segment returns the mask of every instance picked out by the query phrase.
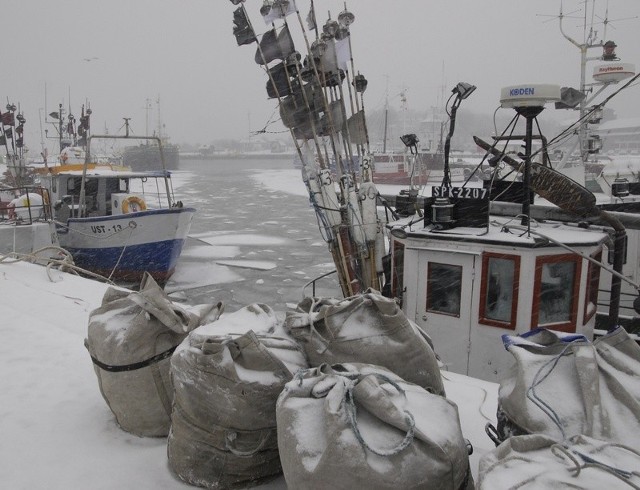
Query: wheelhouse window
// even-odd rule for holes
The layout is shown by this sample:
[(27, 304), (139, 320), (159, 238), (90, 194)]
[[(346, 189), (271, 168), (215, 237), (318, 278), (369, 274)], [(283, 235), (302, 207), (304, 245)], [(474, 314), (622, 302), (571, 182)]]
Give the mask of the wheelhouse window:
[(481, 287), (480, 323), (493, 326), (514, 330), (516, 326), (518, 299), (520, 262), (520, 257), (516, 255), (510, 255), (490, 253), (484, 253), (483, 258), (483, 273)]
[(394, 240), (393, 244), (392, 267), (392, 297), (401, 298), (403, 294), (404, 270), (404, 256), (405, 248), (404, 243)]
[[(586, 324), (593, 316), (596, 312), (597, 308), (597, 303), (599, 290), (600, 266), (590, 261), (588, 267), (588, 275), (584, 316), (584, 323)], [(602, 251), (600, 250), (591, 256), (596, 261), (601, 263), (602, 257)]]
[(533, 309), (533, 327), (544, 327), (567, 332), (575, 332), (577, 320), (577, 311), (580, 280), (580, 272), (581, 258), (573, 254), (558, 255), (538, 257), (536, 261), (535, 282)]
[(430, 262), (428, 266), (426, 309), (427, 311), (460, 317), (462, 275), (463, 270), (462, 266)]
[(67, 188), (66, 192), (68, 195), (79, 196), (81, 187), (82, 178), (80, 177), (72, 177), (74, 178), (69, 178), (67, 181)]

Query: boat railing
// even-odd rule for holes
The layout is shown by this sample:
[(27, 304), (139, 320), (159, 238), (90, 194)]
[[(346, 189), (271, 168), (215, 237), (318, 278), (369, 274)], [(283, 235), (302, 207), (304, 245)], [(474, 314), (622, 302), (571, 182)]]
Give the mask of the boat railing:
[(165, 174), (164, 181), (164, 189), (168, 207), (173, 206), (172, 197), (172, 193), (169, 179), (166, 172), (167, 171), (163, 149), (163, 143), (161, 138), (157, 136), (134, 136), (129, 134), (128, 119), (126, 122), (126, 135), (92, 135), (87, 138), (86, 152), (85, 156), (86, 158), (83, 170), (82, 185), (80, 193), (80, 200), (83, 204), (85, 195), (84, 184), (86, 177), (87, 163), (91, 161), (91, 143), (93, 139), (134, 139), (151, 141), (150, 140), (157, 142), (159, 149), (161, 169)]
[(47, 221), (52, 219), (51, 201), (48, 189), (40, 186), (18, 186), (14, 187), (4, 187), (0, 188), (0, 224), (23, 225), (29, 225), (37, 221)]
[[(620, 309), (619, 325), (623, 326), (636, 342), (640, 343), (640, 318), (635, 308), (634, 301), (637, 297), (637, 294), (621, 291), (620, 296), (621, 300)], [(601, 336), (607, 329), (605, 324), (606, 320), (601, 314), (596, 319), (595, 332), (596, 336)], [(598, 312), (605, 311), (609, 308), (609, 301), (603, 300), (599, 298), (597, 302)], [(606, 294), (610, 291), (600, 288), (598, 292)]]
[[(130, 183), (129, 192), (139, 195), (144, 198), (146, 205), (151, 208), (160, 209), (168, 207), (167, 196), (167, 190), (164, 177), (157, 177), (148, 177), (134, 178), (130, 179)], [(174, 203), (175, 201), (173, 190), (171, 186), (169, 186), (169, 193), (170, 203)]]
[(319, 280), (327, 277), (336, 273), (338, 271), (335, 269), (331, 271), (321, 275), (304, 284), (302, 288), (302, 297), (303, 299), (308, 296), (305, 292), (310, 285), (312, 288), (312, 296), (315, 297), (316, 295), (316, 284)]

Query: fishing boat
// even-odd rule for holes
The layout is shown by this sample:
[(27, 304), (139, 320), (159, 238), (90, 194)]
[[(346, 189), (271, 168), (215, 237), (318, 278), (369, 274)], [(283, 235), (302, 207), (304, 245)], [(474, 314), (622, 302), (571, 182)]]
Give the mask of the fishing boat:
[(48, 200), (47, 190), (42, 187), (29, 185), (11, 186), (0, 183), (0, 255), (27, 256), (49, 247), (55, 247), (59, 245), (55, 226), (52, 219), (52, 210)]
[(171, 173), (165, 168), (161, 139), (156, 137), (143, 137), (156, 142), (160, 151), (159, 168), (153, 171), (134, 171), (120, 165), (92, 162), (91, 141), (98, 139), (131, 139), (127, 126), (126, 135), (87, 135), (83, 163), (68, 163), (37, 170), (40, 185), (47, 190), (58, 232), (59, 245), (71, 253), (76, 266), (114, 280), (139, 282), (146, 271), (160, 283), (166, 282), (173, 273), (189, 231), (196, 210), (175, 199), (171, 182)]
[(0, 162), (0, 255), (31, 256), (32, 260), (36, 260), (34, 255), (40, 251), (58, 246), (57, 234), (52, 218), (52, 211), (47, 189), (33, 184), (26, 162), (27, 154), (24, 142), (24, 127), (27, 120), (14, 103), (6, 106), (6, 112), (0, 114), (0, 133), (6, 153)]
[[(157, 120), (157, 129), (150, 135), (148, 122), (151, 105), (148, 99), (145, 107), (146, 111), (146, 125), (144, 142), (134, 146), (129, 146), (125, 147), (122, 157), (124, 165), (128, 166), (135, 170), (154, 170), (158, 168), (161, 157), (164, 161), (164, 168), (169, 169), (178, 169), (180, 156), (179, 146), (169, 142), (169, 137), (165, 134), (160, 112), (160, 101), (159, 96), (156, 100), (158, 117)], [(161, 147), (155, 141), (162, 141)], [(147, 138), (148, 136), (154, 136), (151, 138)]]
[[(385, 103), (382, 146), (381, 150), (372, 149), (371, 156), (373, 179), (374, 184), (404, 185), (411, 188), (439, 184), (443, 177), (443, 162), (444, 150), (443, 135), (446, 123), (441, 116), (433, 114), (431, 120), (427, 121), (428, 129), (425, 133), (427, 145), (421, 144), (422, 133), (418, 135), (406, 132), (406, 122), (402, 124), (404, 134), (398, 138), (403, 145), (403, 150), (391, 150), (387, 149), (388, 121), (388, 103)], [(457, 158), (450, 165), (450, 176), (453, 181), (462, 183), (471, 173), (473, 166), (461, 158)], [(403, 115), (407, 113), (407, 99), (404, 89), (400, 94)]]
[[(123, 164), (137, 170), (147, 170), (155, 168), (160, 158), (160, 151), (157, 144), (149, 143), (145, 143), (133, 146), (128, 146), (124, 149), (123, 156)], [(178, 168), (180, 155), (178, 146), (173, 144), (169, 143), (166, 137), (164, 137), (163, 146), (164, 157), (168, 169), (174, 169)]]

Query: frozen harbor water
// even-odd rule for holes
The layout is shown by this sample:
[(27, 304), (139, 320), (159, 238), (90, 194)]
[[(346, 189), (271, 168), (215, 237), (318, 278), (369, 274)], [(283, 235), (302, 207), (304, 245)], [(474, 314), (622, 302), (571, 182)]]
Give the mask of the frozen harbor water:
[[(294, 169), (290, 159), (250, 159), (183, 160), (176, 176), (181, 182), (178, 192), (180, 198), (197, 208), (188, 243), (184, 251), (175, 274), (167, 285), (166, 290), (193, 303), (215, 300), (224, 302), (231, 311), (254, 302), (266, 303), (279, 311), (301, 299), (303, 286), (311, 280), (334, 269), (328, 250), (318, 231), (315, 215), (309, 204), (299, 171)], [(336, 279), (330, 277), (319, 282), (318, 294), (329, 295), (341, 294)]]

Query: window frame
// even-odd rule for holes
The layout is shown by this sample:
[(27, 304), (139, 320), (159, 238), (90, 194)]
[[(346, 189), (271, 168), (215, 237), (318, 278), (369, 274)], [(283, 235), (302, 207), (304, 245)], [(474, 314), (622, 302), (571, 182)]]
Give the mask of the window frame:
[[(581, 272), (582, 266), (582, 257), (575, 254), (567, 253), (568, 254), (549, 255), (536, 257), (535, 268), (535, 279), (532, 306), (532, 323), (531, 328), (546, 328), (553, 330), (569, 333), (575, 333), (577, 328), (577, 321), (578, 313)], [(541, 284), (543, 266), (546, 264), (565, 263), (563, 262), (573, 262), (575, 266), (574, 271), (574, 275), (573, 290), (571, 294), (572, 300), (571, 308), (569, 316), (569, 321), (540, 325), (539, 322), (541, 297)]]
[[(597, 312), (601, 267), (588, 260), (587, 276), (584, 311), (583, 314), (583, 325), (587, 323)], [(593, 259), (601, 263), (603, 251), (600, 249), (589, 256)], [(595, 301), (592, 301), (594, 293), (595, 292)], [(590, 312), (590, 305), (594, 305)], [(595, 282), (595, 289), (593, 287)]]
[[(480, 294), (479, 323), (486, 325), (515, 331), (517, 322), (517, 315), (518, 309), (521, 256), (513, 254), (509, 254), (492, 252), (484, 252), (482, 256), (482, 274), (480, 290)], [(508, 322), (490, 318), (487, 317), (486, 310), (486, 296), (488, 289), (488, 283), (489, 261), (493, 258), (505, 259), (514, 261), (513, 296), (511, 314)]]

